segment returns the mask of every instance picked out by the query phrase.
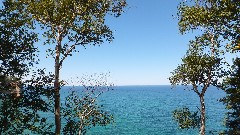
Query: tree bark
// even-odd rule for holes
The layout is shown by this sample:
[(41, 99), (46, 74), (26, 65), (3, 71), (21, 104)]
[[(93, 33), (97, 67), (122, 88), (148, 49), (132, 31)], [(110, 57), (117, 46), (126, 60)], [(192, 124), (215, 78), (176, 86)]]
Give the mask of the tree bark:
[(201, 110), (201, 122), (200, 133), (198, 134), (202, 135), (205, 135), (205, 119), (206, 121), (205, 116), (205, 108), (204, 95), (201, 94), (200, 96)]
[(55, 133), (56, 135), (60, 135), (61, 128), (61, 124), (60, 109), (60, 86), (59, 81), (60, 65), (60, 58), (61, 42), (61, 36), (59, 30), (60, 32), (60, 27), (58, 30), (57, 44), (55, 50), (56, 50), (55, 65), (55, 74), (54, 91), (55, 107), (55, 124), (56, 128), (55, 129)]
[(81, 135), (82, 134), (83, 126), (83, 118), (84, 120), (83, 116), (80, 116), (81, 120), (80, 119), (80, 123), (78, 135)]

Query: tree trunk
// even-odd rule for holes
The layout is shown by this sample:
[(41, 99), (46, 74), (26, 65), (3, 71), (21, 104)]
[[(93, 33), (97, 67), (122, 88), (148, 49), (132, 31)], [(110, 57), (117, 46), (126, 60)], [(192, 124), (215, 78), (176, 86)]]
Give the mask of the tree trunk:
[(80, 120), (80, 124), (79, 128), (78, 135), (81, 135), (83, 130), (83, 126), (84, 116), (83, 117), (82, 115), (78, 117), (82, 120)]
[(201, 122), (200, 133), (198, 134), (202, 135), (205, 135), (205, 108), (204, 95), (200, 95), (201, 110)]
[(54, 91), (55, 107), (55, 127), (56, 125), (55, 133), (56, 135), (60, 135), (61, 128), (61, 124), (60, 109), (60, 89), (59, 80), (60, 66), (59, 61), (60, 63), (60, 56), (61, 42), (60, 35), (58, 35), (57, 40), (57, 45), (55, 49), (56, 50), (55, 65), (55, 74)]

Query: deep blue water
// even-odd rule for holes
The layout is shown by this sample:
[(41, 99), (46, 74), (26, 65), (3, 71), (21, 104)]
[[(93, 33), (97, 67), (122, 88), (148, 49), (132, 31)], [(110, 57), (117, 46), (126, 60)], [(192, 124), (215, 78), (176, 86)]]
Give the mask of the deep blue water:
[[(193, 129), (187, 130), (179, 129), (176, 122), (172, 118), (172, 111), (177, 108), (183, 107), (185, 106), (190, 107), (191, 110), (196, 111), (199, 106), (199, 99), (197, 95), (192, 91), (186, 90), (181, 86), (171, 90), (171, 86), (118, 86), (112, 91), (105, 92), (98, 100), (99, 104), (103, 104), (105, 109), (114, 115), (115, 123), (106, 127), (95, 127), (86, 133), (89, 135), (198, 135), (198, 129)], [(224, 92), (212, 87), (207, 90), (205, 97), (205, 101), (207, 114), (207, 135), (209, 131), (220, 131), (224, 129), (223, 123), (223, 119), (226, 111), (223, 104), (217, 101), (220, 98), (224, 96)], [(62, 96), (66, 95), (67, 87), (65, 87), (62, 93)]]

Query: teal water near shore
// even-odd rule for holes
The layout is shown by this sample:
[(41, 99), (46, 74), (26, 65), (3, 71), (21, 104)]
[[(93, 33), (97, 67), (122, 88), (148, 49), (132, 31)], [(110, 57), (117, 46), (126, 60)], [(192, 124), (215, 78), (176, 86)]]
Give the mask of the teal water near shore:
[[(176, 122), (172, 118), (172, 111), (177, 108), (183, 107), (185, 106), (190, 107), (190, 110), (196, 111), (199, 106), (199, 99), (197, 95), (192, 91), (184, 90), (184, 87), (180, 86), (175, 88), (176, 89), (171, 89), (171, 86), (119, 86), (115, 88), (115, 90), (106, 92), (102, 94), (98, 101), (99, 104), (103, 104), (105, 109), (114, 115), (115, 123), (111, 125), (104, 127), (95, 127), (88, 131), (86, 135), (198, 135), (198, 129), (191, 129), (187, 130), (179, 129)], [(220, 131), (224, 129), (223, 122), (224, 116), (226, 111), (224, 105), (217, 100), (225, 96), (224, 92), (213, 87), (210, 87), (206, 93), (205, 99), (207, 114), (207, 135), (211, 130), (211, 132)], [(70, 87), (64, 87), (62, 90), (62, 96), (66, 95), (67, 89)]]

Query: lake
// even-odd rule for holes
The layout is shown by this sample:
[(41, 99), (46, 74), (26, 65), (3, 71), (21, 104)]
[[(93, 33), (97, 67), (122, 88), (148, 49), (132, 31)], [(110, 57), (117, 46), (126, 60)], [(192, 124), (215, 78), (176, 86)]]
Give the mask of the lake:
[[(199, 99), (197, 95), (193, 91), (185, 90), (183, 86), (179, 86), (171, 90), (171, 86), (117, 86), (113, 91), (109, 91), (102, 94), (98, 99), (99, 104), (103, 104), (105, 109), (114, 115), (115, 123), (111, 125), (104, 127), (95, 127), (86, 133), (89, 135), (198, 135), (198, 129), (193, 129), (185, 130), (179, 128), (176, 123), (172, 118), (172, 112), (174, 109), (186, 106), (190, 108), (190, 110), (194, 111), (198, 110), (197, 107), (199, 107)], [(207, 91), (205, 96), (206, 112), (207, 118), (206, 127), (207, 135), (209, 131), (220, 131), (224, 129), (223, 122), (224, 116), (226, 111), (224, 105), (217, 100), (225, 96), (224, 92), (213, 87), (210, 87)], [(66, 95), (68, 87), (64, 87), (62, 91), (62, 96)]]

